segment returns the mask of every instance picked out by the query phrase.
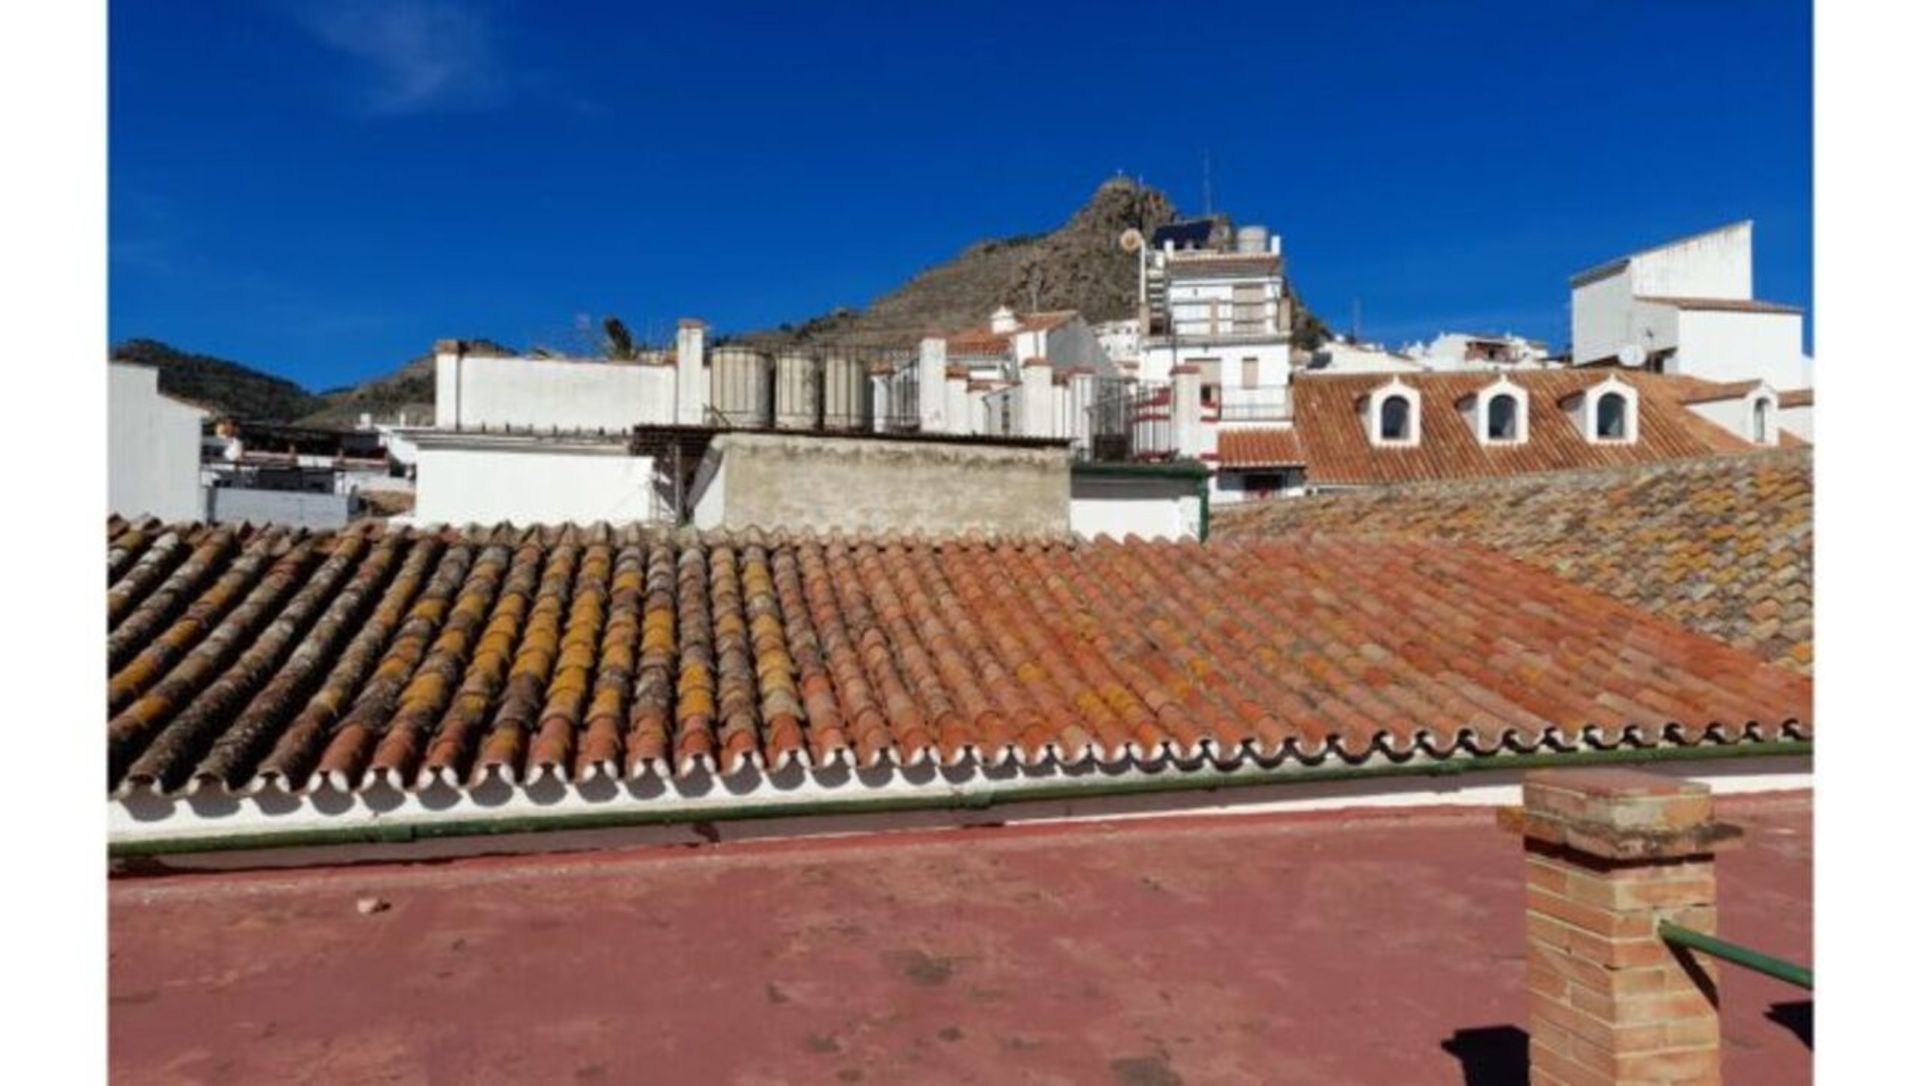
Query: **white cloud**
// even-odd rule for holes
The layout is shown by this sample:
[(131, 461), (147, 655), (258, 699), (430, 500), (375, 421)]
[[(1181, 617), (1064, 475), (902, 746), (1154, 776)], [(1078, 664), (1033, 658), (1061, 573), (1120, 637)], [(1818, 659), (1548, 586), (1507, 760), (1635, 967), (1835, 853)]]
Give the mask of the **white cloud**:
[(301, 25), (325, 44), (361, 61), (370, 79), (355, 90), (367, 110), (384, 116), (486, 108), (506, 101), (511, 81), (496, 52), (493, 25), (487, 16), (471, 6), (444, 0), (324, 0), (304, 5), (296, 14)]

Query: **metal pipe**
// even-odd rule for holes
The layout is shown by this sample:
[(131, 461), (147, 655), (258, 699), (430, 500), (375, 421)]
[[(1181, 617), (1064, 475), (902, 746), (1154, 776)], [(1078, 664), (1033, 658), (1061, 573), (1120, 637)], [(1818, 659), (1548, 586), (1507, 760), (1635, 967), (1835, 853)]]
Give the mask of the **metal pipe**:
[(1662, 919), (1658, 926), (1658, 935), (1667, 942), (1718, 958), (1808, 990), (1813, 989), (1813, 974), (1811, 968), (1762, 953)]

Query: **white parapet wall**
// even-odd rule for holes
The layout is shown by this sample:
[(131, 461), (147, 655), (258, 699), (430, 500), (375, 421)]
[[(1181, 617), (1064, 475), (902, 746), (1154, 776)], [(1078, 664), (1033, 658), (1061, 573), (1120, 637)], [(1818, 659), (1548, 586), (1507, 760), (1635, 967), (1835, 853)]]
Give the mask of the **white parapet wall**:
[(517, 357), (469, 356), (443, 352), (436, 356), (435, 424), (441, 430), (605, 430), (624, 433), (636, 424), (674, 422), (676, 379), (674, 367), (653, 364)]
[(108, 511), (127, 516), (153, 515), (169, 521), (197, 520), (206, 516), (200, 480), (201, 425), (204, 411), (159, 393), (157, 369), (113, 362), (109, 366)]
[(652, 458), (630, 455), (623, 437), (470, 434), (414, 431), (418, 452), (414, 521), (421, 523), (544, 523), (643, 522), (653, 520), (657, 508)]

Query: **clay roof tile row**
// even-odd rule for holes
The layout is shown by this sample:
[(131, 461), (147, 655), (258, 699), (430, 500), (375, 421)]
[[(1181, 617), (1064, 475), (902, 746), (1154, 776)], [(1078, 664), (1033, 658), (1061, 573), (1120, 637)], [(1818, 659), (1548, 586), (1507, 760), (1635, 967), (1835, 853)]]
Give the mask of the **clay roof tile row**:
[[(1216, 544), (891, 539), (504, 527), (500, 528), (238, 532), (205, 554), (199, 592), (169, 625), (145, 619), (148, 637), (124, 639), (108, 711), (110, 789), (419, 788), (692, 774), (802, 765), (1119, 763), (1404, 757), (1416, 751), (1475, 756), (1554, 743), (1683, 742), (1811, 734), (1807, 679), (1486, 549), (1397, 541)], [(160, 590), (129, 581), (139, 555), (122, 561), (119, 635)], [(168, 530), (185, 539), (219, 535), (186, 525)]]

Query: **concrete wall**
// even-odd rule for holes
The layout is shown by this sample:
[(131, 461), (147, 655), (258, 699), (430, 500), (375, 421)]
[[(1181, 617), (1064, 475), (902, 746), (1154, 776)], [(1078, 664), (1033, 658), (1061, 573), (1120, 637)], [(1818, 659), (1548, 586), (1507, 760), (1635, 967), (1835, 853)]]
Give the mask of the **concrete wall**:
[(268, 490), (236, 487), (209, 487), (206, 519), (217, 522), (239, 522), (268, 523), (320, 529), (331, 529), (344, 526), (350, 518), (351, 499), (347, 494)]
[(510, 357), (459, 357), (443, 354), (436, 358), (435, 425), (441, 429), (520, 428), (622, 432), (639, 423), (672, 423), (676, 382), (674, 368), (654, 365)]
[(1614, 274), (1574, 287), (1572, 293), (1572, 362), (1577, 365), (1616, 355), (1623, 344), (1640, 341), (1636, 334), (1629, 269), (1623, 268)]
[(1069, 527), (1068, 453), (1065, 448), (1027, 448), (943, 442), (729, 433), (715, 439), (694, 488), (695, 524), (705, 527), (956, 533), (975, 530), (1020, 534), (1060, 533)]
[(1810, 361), (1801, 351), (1803, 317), (1796, 313), (1763, 313), (1714, 310), (1687, 310), (1679, 313), (1679, 350), (1673, 372), (1715, 381), (1763, 380), (1779, 391), (1809, 388), (1812, 382)]
[(1146, 539), (1170, 539), (1197, 538), (1200, 529), (1201, 501), (1194, 479), (1158, 477), (1120, 477), (1075, 473), (1072, 479), (1069, 525), (1073, 532), (1090, 539), (1104, 534), (1120, 540), (1131, 534)]
[(169, 520), (191, 520), (205, 516), (200, 480), (201, 410), (161, 395), (157, 388), (158, 370), (143, 366), (109, 363), (108, 510), (126, 516), (153, 515)]
[(1629, 260), (1633, 294), (1644, 296), (1744, 299), (1752, 298), (1751, 223), (1743, 222), (1639, 254)]
[(656, 510), (652, 458), (631, 456), (622, 443), (521, 438), (438, 440), (423, 436), (419, 442), (414, 520), (420, 523), (574, 522), (589, 523), (600, 520), (616, 523), (652, 520)]
[(1779, 410), (1779, 429), (1784, 433), (1790, 433), (1811, 443), (1814, 439), (1813, 406), (1810, 404), (1796, 407), (1784, 407)]

